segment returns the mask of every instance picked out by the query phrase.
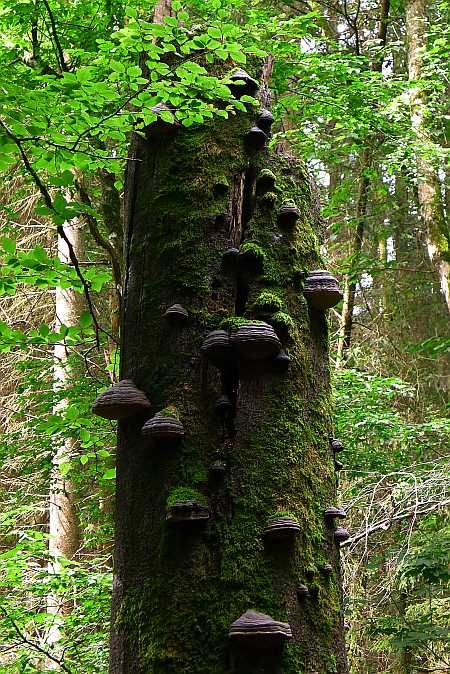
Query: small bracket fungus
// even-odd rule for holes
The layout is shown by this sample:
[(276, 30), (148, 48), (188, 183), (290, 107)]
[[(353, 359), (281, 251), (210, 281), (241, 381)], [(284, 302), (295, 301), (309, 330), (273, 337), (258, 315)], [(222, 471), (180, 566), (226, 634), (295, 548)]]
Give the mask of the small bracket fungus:
[(226, 463), (218, 458), (217, 460), (213, 462), (209, 468), (209, 473), (212, 479), (221, 479), (225, 475), (226, 471)]
[(300, 601), (305, 599), (309, 594), (309, 591), (307, 587), (303, 584), (299, 584), (297, 587), (297, 592), (296, 590), (298, 600)]
[(259, 128), (263, 130), (266, 134), (270, 133), (271, 128), (274, 121), (274, 117), (272, 113), (267, 109), (263, 109), (260, 114), (258, 118), (256, 123)]
[(157, 115), (158, 119), (148, 126), (146, 130), (149, 135), (167, 135), (176, 131), (181, 125), (174, 115), (174, 110), (170, 106), (163, 102), (160, 103), (152, 107), (151, 111)]
[(188, 500), (190, 501), (176, 502), (168, 507), (166, 515), (166, 521), (172, 525), (205, 525), (208, 521), (210, 516), (208, 508), (198, 503), (199, 502)]
[(251, 96), (255, 95), (259, 87), (258, 82), (253, 78), (243, 69), (239, 69), (232, 73), (229, 79), (233, 82), (228, 86), (232, 93), (237, 99), (244, 95)]
[(344, 464), (338, 460), (336, 458), (334, 463), (335, 471), (337, 472), (341, 471), (344, 467)]
[(339, 527), (335, 529), (334, 534), (334, 539), (337, 544), (339, 544), (349, 539), (350, 537), (348, 530), (342, 527)]
[(260, 360), (272, 357), (278, 354), (281, 349), (281, 343), (273, 328), (269, 325), (265, 323), (249, 323), (241, 326), (232, 334), (231, 339), (232, 344), (236, 347), (241, 357), (251, 360)]
[(185, 323), (188, 319), (189, 314), (186, 309), (179, 304), (174, 304), (167, 309), (164, 314), (164, 318), (170, 323), (174, 325), (177, 324), (181, 325)]
[(332, 450), (335, 454), (340, 452), (344, 450), (344, 446), (341, 440), (334, 438), (330, 441), (331, 448)]
[(97, 397), (92, 406), (92, 412), (96, 415), (112, 420), (120, 420), (141, 413), (146, 412), (150, 409), (151, 404), (144, 393), (136, 387), (134, 383), (130, 380), (125, 379), (112, 386)]
[(142, 428), (141, 432), (144, 437), (156, 440), (163, 440), (175, 442), (179, 442), (184, 436), (184, 429), (182, 423), (177, 418), (170, 416), (166, 416), (162, 414), (156, 414), (155, 416), (147, 421)]
[(201, 351), (212, 364), (219, 368), (226, 367), (231, 362), (232, 354), (231, 342), (228, 332), (224, 330), (215, 330), (208, 334), (202, 344)]
[(279, 226), (288, 229), (293, 229), (295, 226), (300, 216), (300, 212), (298, 208), (292, 203), (282, 205), (278, 214), (278, 220)]
[(258, 175), (256, 181), (256, 190), (258, 194), (262, 194), (267, 192), (271, 192), (275, 189), (276, 178), (273, 172), (268, 169), (263, 169)]
[(273, 365), (275, 369), (279, 372), (285, 372), (288, 370), (291, 360), (288, 354), (284, 351), (280, 351), (273, 361)]
[(247, 133), (245, 139), (247, 147), (252, 150), (261, 150), (264, 146), (267, 140), (267, 135), (257, 126), (253, 126)]
[(268, 615), (248, 610), (230, 626), (229, 633), (229, 637), (231, 641), (253, 647), (256, 649), (267, 647), (271, 647), (277, 644), (281, 645), (286, 641), (292, 639), (292, 632), (289, 624), (287, 623), (276, 621)]
[(342, 508), (334, 507), (330, 507), (325, 510), (324, 515), (326, 519), (332, 520), (335, 518), (341, 519), (345, 519), (346, 517), (346, 511)]
[(269, 522), (263, 533), (264, 539), (270, 541), (291, 541), (300, 534), (300, 527), (297, 521), (289, 516), (273, 519)]
[(327, 563), (320, 568), (321, 573), (325, 576), (327, 577), (331, 576), (333, 572), (333, 568), (331, 564)]
[(251, 274), (259, 274), (263, 271), (265, 255), (263, 251), (258, 245), (251, 242), (247, 242), (242, 245), (240, 251), (239, 250), (238, 263), (240, 272)]
[(230, 417), (232, 413), (233, 409), (233, 405), (230, 399), (227, 395), (222, 395), (216, 400), (215, 405), (215, 410), (219, 417), (224, 420)]
[(314, 308), (320, 310), (325, 310), (334, 306), (342, 300), (343, 296), (336, 279), (327, 270), (314, 270), (307, 275), (303, 291), (305, 297), (310, 305)]
[(224, 271), (234, 270), (237, 265), (239, 254), (239, 250), (236, 248), (229, 248), (223, 253), (222, 258), (222, 267)]

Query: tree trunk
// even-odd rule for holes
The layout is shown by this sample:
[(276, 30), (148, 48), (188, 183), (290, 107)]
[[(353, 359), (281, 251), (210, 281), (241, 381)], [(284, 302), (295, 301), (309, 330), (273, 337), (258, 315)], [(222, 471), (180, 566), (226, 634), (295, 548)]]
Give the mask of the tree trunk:
[[(77, 448), (77, 441), (73, 438), (67, 438), (56, 450), (53, 457), (49, 511), (49, 551), (50, 555), (49, 570), (50, 574), (58, 574), (61, 569), (60, 557), (71, 560), (79, 548), (80, 533), (73, 485), (70, 479), (61, 472), (60, 466), (68, 462)], [(62, 324), (68, 327), (78, 325), (80, 315), (84, 307), (82, 295), (69, 289), (57, 288), (55, 300), (55, 329), (58, 330)], [(54, 346), (54, 389), (60, 396), (70, 383), (72, 376), (67, 350), (63, 342)], [(60, 640), (61, 617), (69, 608), (59, 596), (53, 594), (48, 597), (48, 612), (56, 617), (49, 633), (48, 643), (55, 644)], [(78, 260), (84, 260), (83, 236), (79, 220), (64, 224), (64, 230), (73, 247)], [(58, 256), (63, 263), (71, 263), (66, 242), (59, 236), (58, 241)], [(68, 404), (68, 400), (63, 395), (55, 408), (56, 413), (61, 413)], [(57, 665), (53, 662), (47, 666), (54, 669)]]
[[(155, 413), (170, 405), (176, 408), (186, 434), (178, 449), (149, 445), (139, 432), (146, 418), (135, 417), (119, 423), (117, 470), (115, 575), (114, 580), (110, 672), (114, 674), (239, 674), (347, 673), (343, 631), (339, 551), (333, 541), (333, 529), (324, 523), (322, 510), (336, 501), (335, 478), (329, 439), (332, 429), (329, 377), (327, 322), (323, 314), (308, 311), (300, 288), (302, 270), (321, 266), (313, 241), (319, 227), (308, 178), (292, 157), (246, 152), (243, 139), (255, 115), (240, 115), (196, 129), (171, 129), (163, 136), (154, 130), (144, 139), (136, 137), (126, 191), (126, 260), (120, 377), (132, 379), (149, 396)], [(283, 331), (291, 360), (288, 373), (278, 375), (268, 361), (234, 361), (222, 374), (203, 359), (200, 350), (204, 336), (234, 314), (255, 319), (254, 302), (263, 288), (278, 294), (293, 322), (289, 340)], [(249, 659), (232, 650), (227, 634), (230, 624), (249, 608), (289, 622), (294, 635), (280, 662), (273, 651)], [(179, 530), (166, 522), (166, 499), (177, 487), (195, 488), (208, 503), (211, 518), (204, 530)], [(221, 264), (222, 252), (247, 240), (257, 243), (265, 253), (263, 276), (226, 273)], [(301, 524), (301, 535), (292, 548), (269, 549), (263, 545), (262, 533), (270, 515), (278, 511), (291, 511)], [(275, 213), (287, 199), (294, 199), (303, 212), (295, 233), (280, 232)], [(162, 316), (166, 308), (176, 301), (189, 311), (189, 321), (181, 328), (169, 326)], [(255, 194), (255, 178), (262, 168), (270, 168), (276, 177), (276, 195)], [(214, 400), (225, 392), (233, 402), (234, 416), (222, 425), (215, 412)], [(222, 479), (213, 479), (209, 469), (218, 458), (226, 467)], [(302, 583), (310, 587), (309, 598), (297, 600), (297, 587)], [(334, 568), (331, 579), (320, 573), (320, 567), (329, 561)]]
[(441, 290), (450, 313), (450, 230), (445, 218), (440, 184), (437, 171), (430, 160), (427, 147), (430, 143), (426, 121), (426, 110), (427, 106), (426, 95), (418, 82), (422, 76), (423, 52), (426, 46), (427, 5), (426, 0), (408, 0), (406, 4), (406, 22), (408, 78), (415, 83), (410, 92), (411, 110), (411, 123), (418, 140), (416, 157), (418, 190), (418, 197), (422, 219), (427, 239), (427, 247), (430, 260), (439, 277)]

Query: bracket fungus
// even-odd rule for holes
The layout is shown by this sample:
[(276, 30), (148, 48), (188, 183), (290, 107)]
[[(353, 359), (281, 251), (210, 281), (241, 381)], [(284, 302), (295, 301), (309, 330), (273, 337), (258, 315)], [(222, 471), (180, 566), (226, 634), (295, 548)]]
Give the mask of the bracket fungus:
[(338, 460), (336, 458), (334, 463), (335, 471), (337, 472), (341, 471), (344, 467), (344, 464)]
[(206, 336), (201, 347), (201, 351), (212, 364), (219, 368), (225, 367), (230, 363), (232, 355), (231, 341), (227, 331), (220, 329), (211, 332)]
[(239, 250), (236, 248), (229, 248), (223, 253), (222, 258), (222, 266), (224, 270), (234, 269), (237, 264), (239, 254)]
[(176, 131), (181, 125), (174, 115), (174, 109), (165, 103), (161, 102), (151, 108), (151, 111), (156, 114), (158, 118), (145, 129), (149, 135), (167, 135)]
[(330, 441), (331, 448), (334, 453), (338, 453), (344, 450), (344, 446), (341, 440), (334, 438)]
[(256, 179), (256, 190), (258, 194), (262, 194), (267, 192), (271, 192), (274, 190), (276, 182), (276, 177), (273, 172), (268, 169), (261, 170)]
[(343, 508), (335, 507), (330, 507), (325, 510), (324, 514), (325, 518), (333, 520), (335, 518), (341, 519), (345, 519), (346, 517), (346, 512)]
[(300, 211), (294, 204), (288, 203), (283, 205), (282, 205), (278, 214), (278, 222), (281, 227), (289, 229), (293, 229), (295, 226), (300, 216)]
[(309, 591), (306, 585), (302, 584), (299, 584), (296, 591), (298, 600), (302, 600), (304, 599), (309, 595)]
[(228, 86), (232, 93), (237, 99), (244, 95), (251, 96), (255, 95), (259, 87), (258, 82), (253, 78), (243, 69), (239, 69), (230, 75), (231, 84)]
[(327, 270), (314, 270), (307, 274), (303, 291), (305, 297), (310, 305), (314, 308), (320, 310), (325, 310), (335, 306), (338, 302), (342, 300), (343, 296), (336, 278), (331, 275)]
[(327, 563), (320, 568), (321, 573), (325, 576), (328, 577), (333, 574), (333, 568), (331, 564)]
[(188, 501), (178, 502), (174, 503), (167, 508), (166, 521), (172, 525), (203, 525), (207, 523), (210, 517), (209, 510), (207, 507), (200, 504), (197, 501), (189, 500)]
[(273, 364), (276, 370), (280, 372), (285, 372), (288, 370), (291, 360), (288, 354), (284, 351), (280, 351), (273, 361)]
[(265, 323), (249, 323), (241, 326), (231, 335), (231, 343), (235, 346), (242, 357), (251, 360), (260, 360), (272, 357), (278, 354), (281, 349), (281, 343), (274, 329), (269, 325)]
[(167, 309), (164, 314), (164, 318), (171, 324), (184, 324), (188, 319), (189, 315), (187, 310), (179, 304), (174, 304)]
[(252, 150), (261, 150), (264, 146), (267, 140), (267, 135), (257, 126), (253, 126), (247, 133), (245, 138), (247, 147)]
[(259, 274), (263, 271), (264, 265), (264, 253), (258, 245), (251, 242), (247, 242), (242, 245), (239, 254), (238, 259), (239, 271), (250, 274)]
[(218, 415), (221, 419), (227, 419), (232, 413), (233, 409), (233, 405), (230, 399), (227, 395), (222, 395), (215, 401), (215, 410)]
[(253, 647), (257, 649), (264, 647), (271, 647), (277, 644), (281, 645), (284, 642), (292, 638), (292, 632), (289, 624), (287, 623), (276, 621), (271, 617), (265, 614), (249, 610), (242, 615), (230, 626), (229, 633), (230, 640)]
[(334, 534), (334, 539), (337, 544), (339, 544), (349, 539), (350, 535), (347, 529), (342, 527), (339, 527), (335, 529)]
[(130, 380), (125, 379), (120, 381), (99, 395), (95, 400), (92, 406), (92, 412), (96, 415), (112, 420), (120, 420), (141, 413), (146, 412), (150, 409), (151, 404), (144, 393)]
[(177, 418), (170, 416), (166, 416), (163, 414), (156, 414), (155, 416), (147, 421), (142, 428), (141, 432), (144, 437), (159, 440), (165, 440), (175, 442), (179, 442), (184, 436), (184, 429), (182, 423)]
[(218, 458), (217, 460), (213, 462), (209, 468), (209, 473), (212, 478), (216, 478), (218, 479), (223, 477), (226, 472), (226, 463)]
[(270, 520), (263, 533), (265, 540), (274, 541), (292, 541), (300, 532), (300, 527), (297, 521), (291, 517), (286, 516)]
[(274, 121), (274, 117), (272, 113), (267, 109), (263, 109), (260, 114), (256, 122), (257, 126), (262, 129), (267, 135), (270, 131)]

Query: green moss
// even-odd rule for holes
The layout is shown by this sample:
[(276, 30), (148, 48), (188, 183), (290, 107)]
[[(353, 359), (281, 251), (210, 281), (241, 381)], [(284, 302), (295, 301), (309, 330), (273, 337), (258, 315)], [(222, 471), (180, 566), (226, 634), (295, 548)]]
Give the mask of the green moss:
[(194, 501), (201, 505), (207, 506), (207, 500), (205, 496), (196, 490), (189, 487), (177, 487), (172, 489), (170, 493), (167, 498), (166, 505), (169, 508), (175, 504), (179, 502)]
[(284, 329), (288, 335), (292, 336), (295, 330), (295, 323), (292, 317), (288, 314), (282, 311), (278, 311), (270, 318), (271, 322), (275, 327), (279, 327)]
[(264, 250), (261, 246), (256, 243), (252, 241), (247, 241), (241, 245), (240, 249), (240, 253), (247, 254), (245, 255), (251, 256), (262, 263), (264, 263), (265, 257), (266, 259), (266, 254)]
[(250, 319), (238, 316), (229, 316), (221, 321), (220, 328), (227, 330), (235, 331), (236, 330), (243, 325), (254, 324), (260, 324), (265, 322), (263, 321)]
[(280, 311), (284, 308), (284, 303), (280, 295), (273, 291), (267, 290), (263, 290), (256, 299), (253, 304), (253, 309), (269, 312), (275, 312)]
[(283, 517), (289, 517), (293, 519), (297, 519), (294, 513), (288, 510), (278, 510), (274, 512), (268, 517), (268, 522)]
[(180, 415), (178, 410), (175, 406), (171, 405), (169, 405), (155, 414), (156, 417), (160, 416), (167, 417), (171, 417), (180, 420)]

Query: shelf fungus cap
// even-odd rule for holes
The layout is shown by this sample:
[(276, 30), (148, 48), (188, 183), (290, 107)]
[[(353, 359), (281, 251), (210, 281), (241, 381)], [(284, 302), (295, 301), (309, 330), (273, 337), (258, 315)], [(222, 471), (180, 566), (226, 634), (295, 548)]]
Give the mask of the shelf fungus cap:
[(309, 304), (313, 307), (320, 310), (325, 310), (334, 306), (343, 298), (337, 279), (325, 270), (314, 270), (307, 274), (303, 292)]
[(229, 633), (229, 638), (233, 640), (250, 643), (260, 644), (269, 643), (280, 643), (292, 639), (292, 632), (289, 624), (287, 623), (276, 621), (268, 615), (248, 610), (230, 626)]
[(288, 540), (293, 540), (300, 532), (300, 526), (295, 519), (285, 516), (287, 517), (281, 517), (271, 520), (266, 527), (263, 533), (264, 538), (269, 541)]
[(224, 367), (230, 363), (232, 355), (232, 351), (230, 338), (227, 331), (219, 329), (209, 333), (204, 340), (201, 349), (202, 353), (217, 367)]
[(278, 355), (274, 358), (273, 365), (281, 372), (285, 372), (288, 370), (291, 360), (288, 354), (284, 351), (280, 351)]
[(335, 529), (334, 534), (334, 538), (335, 542), (339, 544), (349, 539), (350, 535), (347, 529), (342, 527), (339, 527)]
[(195, 501), (186, 501), (182, 502), (178, 502), (169, 507), (166, 514), (166, 521), (171, 524), (206, 524), (210, 516), (209, 509)]
[(222, 417), (226, 417), (231, 413), (233, 409), (233, 405), (230, 399), (227, 395), (221, 395), (216, 401), (214, 406), (217, 414)]
[(251, 149), (255, 150), (259, 150), (263, 148), (267, 140), (267, 134), (261, 129), (257, 126), (253, 126), (247, 133), (245, 138), (247, 146)]
[(306, 585), (300, 583), (297, 587), (297, 597), (298, 599), (302, 599), (308, 596), (309, 595), (309, 591)]
[(335, 518), (344, 519), (347, 517), (346, 512), (343, 508), (335, 507), (330, 507), (325, 510), (324, 514), (326, 518), (331, 519)]
[(174, 304), (167, 309), (164, 314), (164, 318), (169, 322), (175, 324), (181, 324), (186, 322), (189, 316), (188, 311), (183, 307), (179, 304)]
[(298, 208), (293, 204), (285, 204), (281, 206), (278, 215), (278, 222), (280, 226), (287, 228), (294, 228), (300, 216), (300, 212)]
[(249, 323), (240, 326), (231, 337), (231, 343), (235, 346), (242, 357), (251, 360), (259, 360), (276, 356), (281, 351), (281, 343), (273, 327), (265, 323)]
[(230, 248), (225, 250), (222, 256), (222, 266), (228, 268), (236, 265), (239, 254), (239, 249), (235, 248)]
[(182, 423), (174, 417), (160, 414), (156, 414), (153, 418), (149, 419), (144, 425), (141, 432), (143, 436), (159, 440), (181, 440), (185, 433)]
[(333, 568), (331, 564), (327, 563), (320, 568), (320, 570), (324, 576), (330, 576), (333, 572)]
[(239, 97), (245, 95), (254, 96), (259, 88), (258, 82), (253, 78), (243, 69), (239, 69), (230, 75), (230, 79), (232, 83), (229, 87), (235, 97)]
[(217, 460), (213, 462), (209, 468), (209, 473), (214, 476), (218, 477), (224, 475), (226, 472), (227, 467), (225, 462), (219, 459), (217, 459)]
[[(164, 102), (160, 102), (152, 107), (151, 111), (157, 115), (159, 118), (147, 127), (147, 132), (151, 134), (160, 134), (165, 135), (175, 131), (181, 126), (181, 124), (174, 114), (174, 109)], [(163, 117), (164, 113), (169, 113), (172, 117), (172, 121), (166, 121)]]
[(344, 450), (344, 446), (341, 440), (337, 439), (338, 438), (333, 438), (330, 443), (331, 444), (331, 448), (334, 453), (338, 453)]
[(344, 468), (344, 464), (340, 461), (336, 459), (335, 458), (334, 466), (336, 471), (338, 472)]
[(272, 113), (267, 109), (263, 109), (260, 114), (258, 118), (256, 123), (259, 128), (263, 130), (266, 134), (270, 132), (271, 127), (274, 121), (274, 117)]
[(149, 410), (152, 405), (144, 393), (130, 380), (125, 379), (120, 381), (99, 395), (94, 402), (92, 406), (92, 412), (96, 415), (112, 420), (120, 420)]
[(256, 188), (258, 193), (263, 193), (273, 191), (275, 187), (276, 181), (276, 177), (273, 172), (267, 169), (263, 169), (258, 175), (256, 179)]

